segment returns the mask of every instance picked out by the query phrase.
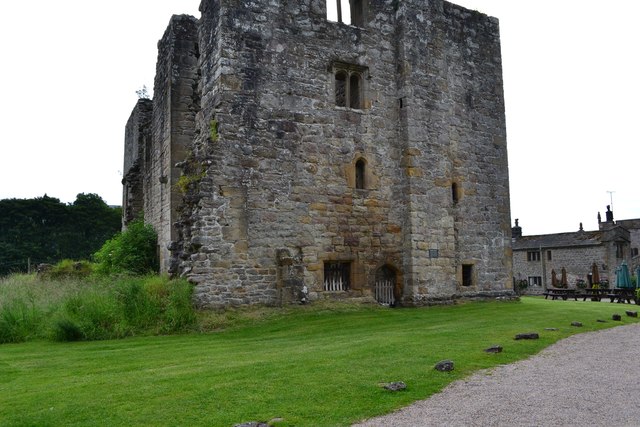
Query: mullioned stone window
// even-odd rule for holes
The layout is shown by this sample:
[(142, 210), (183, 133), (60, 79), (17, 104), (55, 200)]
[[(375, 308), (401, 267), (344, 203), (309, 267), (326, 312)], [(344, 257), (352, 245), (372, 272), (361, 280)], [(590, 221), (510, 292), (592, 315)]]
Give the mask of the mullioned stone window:
[(354, 64), (340, 63), (334, 63), (332, 68), (334, 77), (334, 88), (335, 102), (336, 106), (354, 109), (364, 109), (364, 83), (367, 72), (366, 68)]
[(529, 276), (528, 279), (529, 285), (532, 286), (542, 286), (542, 277), (540, 276)]
[(528, 251), (527, 254), (527, 261), (531, 262), (536, 261), (540, 262), (540, 252), (538, 251)]

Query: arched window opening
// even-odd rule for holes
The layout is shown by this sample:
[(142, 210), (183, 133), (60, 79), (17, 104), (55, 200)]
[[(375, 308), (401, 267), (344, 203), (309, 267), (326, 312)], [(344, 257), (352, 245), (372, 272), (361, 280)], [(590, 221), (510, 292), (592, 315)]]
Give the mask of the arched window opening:
[(343, 71), (340, 71), (335, 74), (335, 101), (337, 106), (342, 107), (346, 107), (347, 91), (347, 73)]
[(359, 109), (361, 108), (360, 95), (360, 76), (357, 72), (350, 75), (349, 86), (349, 98), (350, 102), (349, 104), (350, 108)]
[(366, 164), (365, 160), (361, 158), (356, 162), (355, 167), (355, 185), (356, 189), (365, 189), (365, 172)]

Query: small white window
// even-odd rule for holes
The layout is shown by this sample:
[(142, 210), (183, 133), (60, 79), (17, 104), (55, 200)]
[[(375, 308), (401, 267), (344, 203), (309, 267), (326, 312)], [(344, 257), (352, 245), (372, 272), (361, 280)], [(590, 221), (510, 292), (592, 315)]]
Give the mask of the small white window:
[(365, 20), (365, 8), (366, 4), (365, 0), (327, 0), (327, 20), (360, 27), (364, 26)]

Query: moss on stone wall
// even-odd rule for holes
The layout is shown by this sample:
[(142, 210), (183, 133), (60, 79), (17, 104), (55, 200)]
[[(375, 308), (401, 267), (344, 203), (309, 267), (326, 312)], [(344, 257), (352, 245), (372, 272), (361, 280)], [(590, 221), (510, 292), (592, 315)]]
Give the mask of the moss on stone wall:
[(219, 138), (218, 129), (219, 124), (217, 120), (213, 118), (210, 122), (210, 138), (211, 142), (217, 142)]

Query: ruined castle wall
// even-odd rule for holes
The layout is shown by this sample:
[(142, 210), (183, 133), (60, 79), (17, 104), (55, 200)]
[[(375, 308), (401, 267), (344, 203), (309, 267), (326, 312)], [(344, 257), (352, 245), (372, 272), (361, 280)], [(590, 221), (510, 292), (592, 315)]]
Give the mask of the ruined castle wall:
[(131, 221), (141, 216), (143, 212), (144, 194), (143, 182), (144, 166), (144, 157), (145, 149), (151, 142), (150, 125), (152, 114), (152, 101), (148, 99), (139, 99), (130, 116), (127, 122), (125, 130), (124, 165), (123, 174), (123, 226), (125, 226)]
[[(401, 234), (404, 215), (399, 188), (404, 179), (396, 170), (401, 156), (396, 143), (397, 100), (393, 84), (395, 70), (393, 50), (379, 45), (391, 46), (393, 33), (387, 17), (373, 25), (385, 27), (383, 35), (326, 21), (326, 13), (319, 1), (263, 5), (203, 2), (201, 38), (203, 58), (203, 113), (199, 124), (201, 136), (207, 135), (209, 169), (203, 181), (196, 228), (191, 242), (199, 249), (188, 259), (192, 266), (190, 277), (201, 284), (197, 290), (206, 303), (214, 305), (230, 300), (239, 303), (275, 301), (279, 296), (274, 286), (282, 273), (277, 254), (283, 249), (296, 265), (292, 283), (307, 286), (311, 293), (322, 291), (324, 261), (333, 260), (352, 262), (351, 295), (369, 295), (374, 269), (387, 263), (402, 271)], [(365, 80), (366, 90), (364, 108), (355, 110), (335, 105), (333, 63), (342, 62), (360, 66), (377, 79)], [(364, 189), (355, 189), (355, 163), (360, 157), (366, 160), (366, 185)], [(218, 131), (217, 139), (210, 137), (211, 126), (215, 121)], [(204, 52), (219, 52), (217, 56)]]
[(151, 148), (146, 156), (145, 175), (145, 200), (144, 207), (145, 221), (152, 224), (158, 235), (158, 249), (161, 271), (170, 270), (170, 259), (169, 246), (176, 237), (174, 223), (176, 219), (176, 208), (181, 202), (182, 195), (179, 183), (181, 172), (175, 165), (185, 159), (194, 137), (195, 123), (195, 115), (199, 106), (199, 98), (197, 94), (198, 55), (197, 36), (197, 20), (190, 15), (173, 16), (163, 37), (158, 44), (158, 57), (154, 87)]
[(412, 269), (408, 278), (412, 298), (416, 301), (451, 297), (452, 293), (465, 294), (500, 291), (511, 286), (510, 218), (507, 157), (499, 33), (497, 20), (446, 2), (424, 2), (416, 0), (401, 2), (398, 14), (400, 32), (399, 53), (400, 72), (399, 94), (403, 99), (402, 119), (403, 131), (406, 137), (403, 161), (404, 170), (409, 179), (409, 228), (406, 235)]
[[(197, 284), (196, 297), (202, 306), (267, 303), (299, 298), (306, 288), (310, 299), (330, 295), (370, 297), (377, 272), (383, 265), (396, 272), (404, 301), (419, 304), (460, 294), (502, 290), (510, 284), (510, 227), (504, 117), (497, 22), (443, 3), (369, 1), (364, 24), (354, 27), (326, 21), (325, 1), (243, 2), (227, 0), (203, 0), (199, 35), (202, 103), (196, 122), (195, 155), (184, 170), (188, 173), (204, 170), (188, 199), (179, 226), (181, 272)], [(339, 70), (360, 75), (361, 99), (357, 107), (335, 105)], [(325, 265), (333, 260), (349, 265), (349, 290), (337, 292), (324, 290)], [(472, 286), (462, 289), (463, 264), (474, 266)], [(451, 184), (455, 183), (459, 196), (453, 201)]]

